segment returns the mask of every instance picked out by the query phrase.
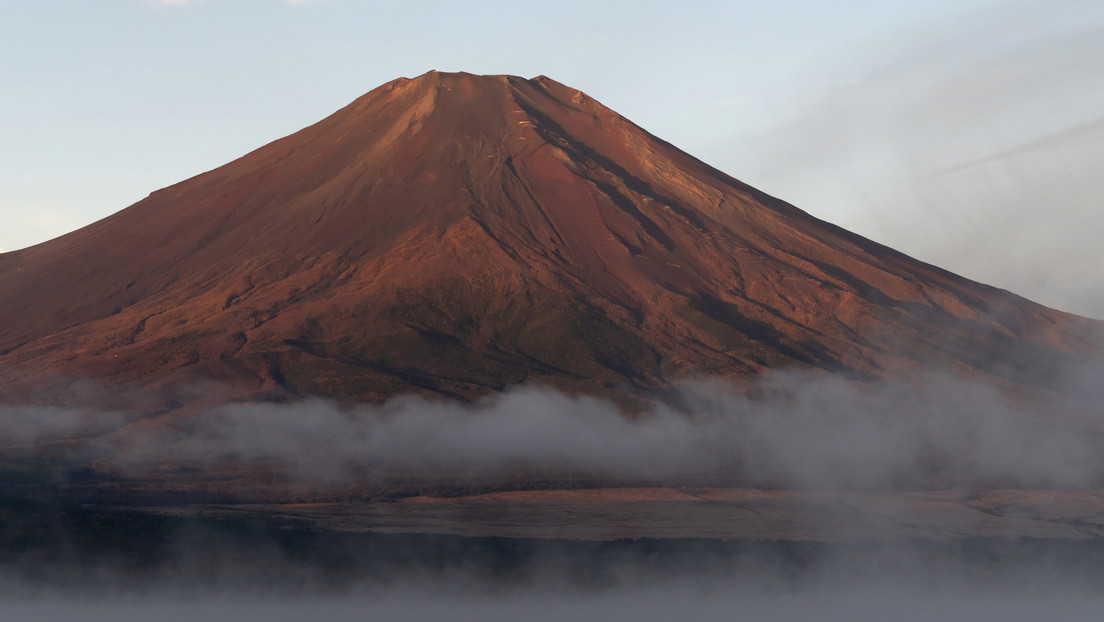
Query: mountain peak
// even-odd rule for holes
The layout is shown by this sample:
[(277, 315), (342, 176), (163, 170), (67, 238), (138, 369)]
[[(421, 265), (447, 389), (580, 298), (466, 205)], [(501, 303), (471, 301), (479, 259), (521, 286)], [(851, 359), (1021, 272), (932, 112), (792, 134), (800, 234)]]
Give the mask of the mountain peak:
[(1014, 386), (1039, 382), (1050, 362), (1096, 344), (1098, 325), (949, 274), (811, 217), (700, 162), (641, 129), (581, 92), (549, 79), (433, 72), (388, 82), (318, 123), (205, 174), (174, 185), (98, 223), (57, 240), (0, 257), (0, 391), (11, 390), (46, 370), (108, 384), (146, 387), (199, 379), (232, 386), (235, 394), (321, 395), (373, 399), (411, 390), (470, 397), (526, 381), (541, 381), (582, 390), (665, 385), (686, 374), (753, 375), (777, 367), (814, 367), (866, 378), (926, 369), (968, 370)]

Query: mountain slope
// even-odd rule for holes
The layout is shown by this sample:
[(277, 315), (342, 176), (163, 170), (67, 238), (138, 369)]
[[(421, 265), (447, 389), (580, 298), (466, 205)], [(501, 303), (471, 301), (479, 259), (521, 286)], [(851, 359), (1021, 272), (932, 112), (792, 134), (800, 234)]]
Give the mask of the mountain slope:
[(1047, 390), (1064, 364), (1100, 349), (1100, 325), (936, 269), (824, 222), (729, 177), (656, 138), (587, 96), (550, 79), (431, 73), (382, 85), (323, 121), (207, 173), (171, 186), (102, 221), (55, 240), (0, 257), (0, 389), (11, 399), (73, 399), (74, 379), (129, 390), (216, 384), (221, 396), (314, 395), (371, 400), (413, 390), (467, 398), (533, 380), (590, 392), (616, 386), (660, 387), (682, 376), (701, 373), (741, 377), (780, 367), (820, 368), (865, 379), (939, 369), (982, 375), (1008, 388)]

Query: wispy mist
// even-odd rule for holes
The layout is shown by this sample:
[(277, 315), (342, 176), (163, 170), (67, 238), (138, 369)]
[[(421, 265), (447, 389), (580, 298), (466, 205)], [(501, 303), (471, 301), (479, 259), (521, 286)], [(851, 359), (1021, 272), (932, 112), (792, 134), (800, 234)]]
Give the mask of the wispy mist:
[(612, 403), (537, 389), (520, 389), (468, 406), (409, 398), (396, 399), (380, 407), (341, 408), (320, 400), (296, 405), (235, 405), (189, 419), (173, 431), (135, 430), (122, 435), (108, 463), (124, 469), (158, 461), (201, 468), (213, 459), (276, 460), (294, 476), (308, 474), (350, 478), (354, 472), (385, 475), (395, 472), (501, 474), (520, 469), (557, 471), (641, 481), (716, 481), (804, 488), (882, 488), (942, 485), (1085, 486), (1104, 477), (1100, 421), (1081, 421), (1075, 426), (1055, 416), (1016, 408), (990, 388), (951, 378), (931, 378), (916, 390), (887, 383), (861, 387), (838, 379), (800, 374), (782, 374), (766, 381), (749, 397), (718, 380), (683, 384), (679, 397), (686, 410), (660, 406), (629, 420)]
[(823, 593), (757, 594), (736, 589), (724, 592), (658, 587), (599, 596), (563, 593), (528, 595), (442, 595), (410, 591), (361, 599), (347, 598), (285, 602), (271, 599), (205, 599), (201, 602), (145, 600), (104, 603), (71, 602), (10, 605), (0, 615), (0, 620), (115, 622), (158, 619), (168, 622), (198, 620), (217, 621), (264, 620), (276, 622), (308, 619), (345, 620), (401, 620), (405, 622), (470, 621), (517, 619), (540, 621), (578, 620), (597, 621), (631, 620), (636, 621), (751, 619), (763, 622), (802, 620), (839, 621), (889, 619), (905, 622), (949, 620), (1024, 621), (1044, 619), (1089, 619), (1104, 603), (1098, 598), (1065, 595), (965, 594), (959, 591), (933, 592), (888, 586), (865, 589)]
[(779, 104), (777, 126), (714, 145), (712, 159), (742, 179), (839, 225), (957, 273), (1010, 290), (1047, 305), (1095, 317), (1104, 317), (1104, 275), (1096, 232), (1104, 227), (1100, 198), (1104, 189), (1097, 169), (1104, 156), (1104, 72), (1096, 60), (1104, 56), (1104, 13), (1099, 4), (1077, 0), (1058, 2), (1007, 2), (962, 18), (917, 25), (911, 31), (884, 33), (893, 43), (872, 36), (831, 57), (813, 60), (789, 100)]
[[(1090, 619), (1103, 603), (1097, 591), (1101, 574), (1091, 568), (1092, 549), (1076, 560), (1060, 558), (1071, 549), (1027, 546), (1025, 552), (1035, 557), (1028, 563), (1010, 547), (980, 545), (976, 550), (937, 548), (926, 551), (903, 544), (814, 550), (773, 544), (733, 550), (720, 543), (674, 544), (665, 545), (625, 543), (606, 548), (565, 544), (538, 546), (483, 543), (453, 552), (476, 557), (470, 564), (452, 563), (447, 571), (420, 568), (390, 569), (390, 576), (373, 581), (308, 587), (296, 580), (265, 586), (250, 574), (210, 581), (204, 576), (178, 575), (171, 581), (137, 589), (133, 585), (102, 588), (103, 569), (87, 591), (63, 591), (46, 582), (0, 583), (5, 599), (0, 620), (298, 620), (306, 617), (333, 620), (599, 620), (742, 619), (767, 620), (987, 620)], [(303, 579), (302, 568), (270, 554), (260, 554), (268, 570)], [(487, 564), (505, 555), (520, 558), (488, 576)]]
[(483, 478), (521, 473), (557, 473), (632, 483), (749, 485), (807, 489), (916, 489), (974, 486), (1082, 488), (1104, 482), (1104, 414), (1084, 406), (1077, 409), (1017, 405), (987, 385), (955, 377), (931, 376), (908, 386), (887, 381), (860, 384), (819, 374), (777, 373), (748, 390), (714, 378), (687, 382), (649, 410), (627, 417), (611, 402), (538, 388), (518, 388), (470, 405), (402, 396), (380, 405), (345, 406), (321, 400), (284, 404), (256, 403), (229, 404), (172, 418), (131, 423), (119, 415), (58, 409), (6, 409), (0, 419), (0, 433), (7, 455), (59, 454), (84, 455), (97, 470), (115, 476), (144, 478), (151, 473), (232, 469), (261, 464), (294, 480), (366, 484), (397, 475), (462, 482), (465, 477)]
[[(780, 619), (1034, 619), (1045, 614), (1078, 617), (1100, 606), (1100, 545), (1095, 541), (958, 538), (837, 543), (784, 541), (652, 540), (593, 542), (342, 532), (264, 515), (181, 516), (49, 503), (0, 495), (0, 520), (8, 521), (0, 542), (11, 555), (0, 561), (0, 619), (72, 620), (300, 618), (309, 612), (331, 619), (670, 619), (674, 617)], [(1088, 488), (1104, 482), (1104, 414), (1085, 409), (1067, 410), (1019, 405), (985, 384), (954, 377), (917, 378), (911, 383), (856, 383), (815, 373), (778, 373), (750, 387), (712, 378), (686, 382), (649, 410), (628, 416), (608, 401), (526, 386), (471, 404), (402, 397), (377, 405), (349, 406), (315, 399), (291, 404), (229, 403), (198, 412), (144, 419), (90, 410), (6, 407), (0, 414), (1, 457), (13, 468), (26, 459), (64, 471), (88, 465), (115, 486), (177, 472), (193, 484), (229, 471), (263, 468), (307, 484), (368, 487), (394, 476), (448, 480), (451, 485), (504, 474), (561, 472), (626, 483), (692, 484), (697, 482), (813, 489), (903, 490), (1000, 486)]]

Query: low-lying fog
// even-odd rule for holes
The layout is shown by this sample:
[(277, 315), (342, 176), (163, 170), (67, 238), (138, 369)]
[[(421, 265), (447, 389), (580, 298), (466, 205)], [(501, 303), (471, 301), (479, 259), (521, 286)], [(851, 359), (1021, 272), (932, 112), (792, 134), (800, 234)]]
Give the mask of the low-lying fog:
[(971, 560), (948, 549), (937, 555), (925, 555), (904, 545), (888, 545), (875, 554), (852, 551), (829, 552), (811, 562), (798, 552), (779, 550), (769, 555), (733, 557), (725, 567), (706, 554), (703, 562), (641, 550), (635, 555), (595, 557), (570, 568), (517, 568), (490, 581), (479, 575), (479, 568), (457, 567), (452, 574), (404, 574), (338, 588), (305, 580), (292, 586), (266, 585), (254, 575), (227, 576), (215, 584), (191, 577), (144, 590), (123, 583), (103, 589), (103, 576), (91, 587), (61, 588), (44, 581), (28, 583), (0, 582), (0, 620), (73, 621), (185, 620), (232, 621), (335, 620), (471, 621), (480, 620), (720, 620), (898, 620), (905, 622), (924, 620), (1016, 621), (1095, 618), (1104, 602), (1101, 572), (1091, 572), (1092, 561), (1042, 557), (1020, 566), (992, 564), (983, 548)]
[(1051, 406), (1018, 406), (985, 384), (952, 377), (928, 377), (908, 386), (884, 382), (861, 385), (822, 375), (780, 372), (745, 393), (719, 379), (685, 382), (669, 399), (630, 419), (610, 402), (538, 388), (519, 388), (469, 405), (401, 396), (381, 405), (348, 407), (317, 399), (291, 404), (231, 404), (168, 421), (125, 424), (120, 415), (53, 408), (8, 408), (0, 412), (0, 450), (25, 454), (35, 446), (51, 452), (57, 439), (81, 439), (95, 455), (95, 470), (115, 476), (138, 478), (159, 467), (198, 472), (214, 466), (266, 463), (293, 480), (341, 484), (405, 473), (489, 476), (526, 470), (561, 472), (634, 482), (754, 484), (805, 489), (870, 489), (962, 487), (1084, 488), (1104, 482), (1104, 413), (1086, 407), (1070, 408), (1057, 401)]
[[(819, 374), (777, 373), (748, 390), (714, 378), (685, 382), (662, 403), (628, 418), (611, 402), (525, 386), (469, 405), (403, 396), (379, 405), (347, 406), (316, 399), (292, 404), (229, 404), (171, 419), (131, 421), (123, 415), (81, 409), (10, 407), (0, 408), (0, 458), (55, 463), (60, 481), (74, 468), (88, 467), (116, 482), (137, 481), (166, 468), (202, 479), (206, 469), (264, 463), (298, 483), (367, 486), (399, 473), (459, 478), (534, 471), (563, 471), (632, 483), (724, 483), (821, 490), (912, 490), (934, 488), (1100, 488), (1104, 477), (1104, 414), (1084, 404), (1023, 407), (982, 383), (951, 377), (916, 378), (909, 386), (885, 382), (858, 384)], [(533, 620), (792, 619), (1019, 620), (1060, 617), (1083, 618), (1104, 603), (1104, 545), (980, 539), (980, 544), (857, 543), (837, 549), (781, 541), (738, 544), (702, 540), (540, 545), (503, 539), (377, 540), (319, 541), (326, 554), (311, 552), (317, 540), (272, 540), (245, 523), (184, 536), (158, 522), (69, 510), (65, 520), (73, 545), (43, 546), (0, 531), (9, 558), (0, 561), (0, 620), (257, 619)], [(104, 516), (123, 525), (104, 542), (83, 543), (80, 529), (97, 529)], [(1085, 372), (1077, 392), (1092, 391), (1094, 374)], [(0, 494), (0, 512), (23, 503)], [(345, 569), (339, 584), (331, 580), (334, 564)], [(372, 576), (360, 580), (357, 568), (370, 568)]]
[(260, 620), (271, 622), (314, 620), (402, 620), (408, 622), (530, 620), (535, 622), (632, 620), (638, 622), (678, 620), (754, 620), (760, 622), (810, 620), (850, 622), (858, 620), (893, 620), (902, 622), (960, 620), (1004, 622), (1046, 620), (1089, 620), (1099, 613), (1104, 602), (1103, 597), (1062, 594), (967, 593), (959, 590), (931, 592), (890, 587), (769, 594), (682, 588), (627, 590), (601, 595), (549, 592), (469, 595), (429, 593), (412, 589), (360, 598), (348, 597), (287, 601), (276, 597), (260, 599), (222, 598), (195, 600), (131, 600), (104, 602), (6, 603), (0, 613), (0, 620), (29, 621), (127, 622), (134, 620), (233, 622)]

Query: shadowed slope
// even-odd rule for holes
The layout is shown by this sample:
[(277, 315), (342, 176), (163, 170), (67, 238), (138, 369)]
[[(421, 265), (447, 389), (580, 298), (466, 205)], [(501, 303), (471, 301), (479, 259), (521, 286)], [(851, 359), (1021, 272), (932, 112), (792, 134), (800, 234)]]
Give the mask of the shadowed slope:
[[(589, 392), (616, 385), (661, 386), (684, 374), (752, 375), (768, 368), (801, 365), (872, 378), (932, 369), (981, 374), (1012, 388), (1048, 388), (1062, 362), (1099, 347), (1099, 325), (947, 273), (825, 223), (717, 171), (649, 134), (587, 96), (549, 79), (432, 73), (380, 86), (323, 121), (207, 173), (171, 186), (102, 221), (53, 241), (0, 257), (0, 390), (14, 397), (40, 388), (44, 378), (91, 378), (104, 385), (151, 388), (210, 380), (229, 388), (220, 397), (274, 393), (376, 399), (411, 390), (470, 397), (534, 379)], [(54, 399), (68, 399), (64, 384), (55, 384)]]

